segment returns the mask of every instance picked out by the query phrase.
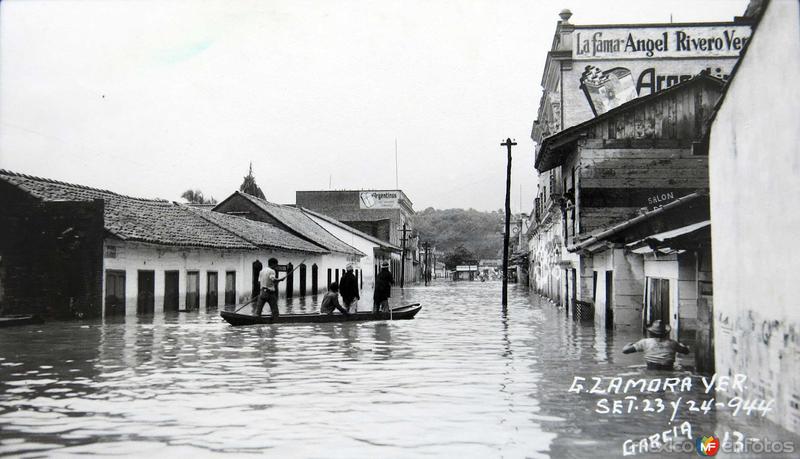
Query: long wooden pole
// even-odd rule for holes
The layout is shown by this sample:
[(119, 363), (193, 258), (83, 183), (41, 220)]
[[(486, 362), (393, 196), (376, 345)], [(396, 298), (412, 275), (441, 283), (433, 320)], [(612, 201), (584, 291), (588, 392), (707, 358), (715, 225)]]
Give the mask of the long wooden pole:
[(507, 146), (507, 170), (506, 183), (505, 206), (505, 225), (503, 251), (503, 263), (502, 286), (502, 305), (505, 312), (507, 306), (508, 270), (508, 259), (510, 224), (510, 215), (511, 211), (510, 206), (511, 180), (512, 155), (511, 150), (512, 146), (517, 144), (508, 138), (500, 146)]

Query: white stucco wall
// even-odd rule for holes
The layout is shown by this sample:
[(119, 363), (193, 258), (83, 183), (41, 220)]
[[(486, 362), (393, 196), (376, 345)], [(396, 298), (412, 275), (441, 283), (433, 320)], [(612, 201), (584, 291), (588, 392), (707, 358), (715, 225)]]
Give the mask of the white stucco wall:
[(374, 268), (377, 264), (374, 254), (374, 249), (380, 247), (376, 243), (313, 215), (306, 214), (312, 219), (330, 233), (347, 244), (363, 252), (366, 256), (361, 258), (359, 262), (355, 263), (357, 269), (363, 270), (363, 291), (373, 292), (374, 288)]
[[(136, 315), (138, 289), (138, 270), (154, 270), (155, 298), (155, 314), (163, 313), (164, 309), (165, 271), (179, 271), (179, 309), (185, 309), (187, 271), (199, 271), (200, 311), (205, 310), (207, 286), (207, 271), (218, 271), (218, 305), (223, 308), (225, 296), (225, 275), (227, 271), (236, 271), (237, 303), (244, 303), (252, 297), (252, 263), (258, 259), (265, 266), (269, 258), (276, 257), (281, 265), (291, 263), (297, 267), (304, 259), (307, 266), (306, 294), (311, 294), (311, 267), (315, 262), (319, 268), (319, 292), (324, 294), (327, 268), (342, 269), (347, 265), (347, 256), (343, 254), (310, 255), (296, 252), (263, 250), (253, 251), (171, 247), (148, 244), (107, 240), (105, 246), (114, 246), (116, 254), (113, 258), (104, 255), (103, 292), (103, 299), (106, 295), (105, 270), (116, 270), (125, 271), (125, 315)], [(293, 273), (295, 297), (299, 294), (299, 269)], [(279, 287), (280, 296), (285, 297), (285, 281)]]
[(770, 4), (755, 33), (713, 124), (710, 139), (710, 179), (713, 252), (714, 311), (716, 372), (724, 375), (742, 373), (748, 376), (747, 395), (776, 400), (774, 410), (767, 416), (790, 430), (800, 433), (800, 410), (796, 401), (800, 398), (800, 307), (796, 304), (800, 255), (797, 238), (800, 233), (800, 215), (796, 202), (800, 192), (800, 111), (800, 86), (796, 83), (800, 70), (800, 8), (797, 0), (773, 0)]

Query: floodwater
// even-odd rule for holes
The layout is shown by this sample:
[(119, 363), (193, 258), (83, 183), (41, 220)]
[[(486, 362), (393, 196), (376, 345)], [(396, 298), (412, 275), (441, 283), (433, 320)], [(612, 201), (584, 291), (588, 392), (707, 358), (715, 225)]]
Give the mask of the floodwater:
[[(682, 408), (670, 424), (671, 407), (661, 412), (597, 413), (600, 398), (624, 399), (627, 394), (605, 395), (569, 392), (574, 377), (661, 378), (674, 375), (693, 378), (694, 388), (684, 393), (661, 392), (635, 395), (669, 402), (706, 399), (700, 380), (691, 373), (691, 360), (683, 361), (686, 367), (673, 373), (645, 370), (640, 354), (622, 355), (622, 345), (639, 337), (632, 332), (609, 336), (591, 325), (575, 323), (550, 303), (513, 285), (506, 314), (501, 310), (499, 282), (437, 282), (430, 286), (415, 286), (393, 294), (392, 303), (420, 302), (425, 307), (414, 321), (230, 327), (214, 313), (183, 313), (173, 316), (119, 318), (93, 322), (67, 322), (0, 330), (0, 455), (29, 456), (137, 456), (169, 457), (266, 454), (281, 457), (621, 457), (625, 440), (638, 440), (689, 421), (693, 437), (714, 434), (799, 442), (755, 413), (733, 415), (728, 407), (695, 412)], [(311, 302), (291, 305), (294, 312), (314, 308)], [(696, 455), (691, 452), (660, 454), (668, 457)], [(678, 434), (690, 449), (693, 443)]]

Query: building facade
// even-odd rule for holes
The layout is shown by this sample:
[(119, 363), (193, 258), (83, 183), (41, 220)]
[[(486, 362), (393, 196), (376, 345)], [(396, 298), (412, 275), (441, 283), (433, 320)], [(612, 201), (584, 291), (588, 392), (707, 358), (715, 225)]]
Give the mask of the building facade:
[[(1, 225), (7, 232), (0, 242), (0, 286), (0, 307), (4, 313), (37, 313), (51, 317), (92, 317), (159, 313), (212, 308), (243, 303), (253, 297), (254, 266), (275, 257), (285, 266), (299, 265), (302, 272), (318, 273), (318, 267), (325, 265), (329, 250), (274, 225), (164, 201), (131, 197), (104, 190), (0, 170)], [(317, 282), (313, 276), (308, 286), (300, 283), (283, 290), (283, 295), (311, 293)]]
[(296, 205), (331, 217), (366, 234), (400, 247), (405, 254), (405, 261), (402, 263), (400, 254), (393, 255), (390, 269), (399, 286), (400, 273), (404, 272), (404, 283), (416, 282), (420, 277), (420, 271), (418, 255), (418, 238), (415, 234), (413, 222), (413, 204), (402, 190), (328, 190), (326, 191), (296, 191)]
[(797, 1), (751, 2), (750, 8), (761, 17), (744, 56), (735, 71), (714, 119), (710, 132), (711, 211), (715, 222), (712, 229), (713, 242), (714, 316), (716, 347), (716, 371), (723, 375), (742, 374), (747, 376), (747, 394), (735, 393), (746, 398), (775, 399), (767, 418), (794, 432), (800, 432), (800, 311), (796, 305), (794, 291), (800, 271), (800, 254), (794, 242), (800, 231), (800, 216), (793, 198), (800, 196), (799, 114), (800, 95), (795, 76), (800, 69), (800, 7)]

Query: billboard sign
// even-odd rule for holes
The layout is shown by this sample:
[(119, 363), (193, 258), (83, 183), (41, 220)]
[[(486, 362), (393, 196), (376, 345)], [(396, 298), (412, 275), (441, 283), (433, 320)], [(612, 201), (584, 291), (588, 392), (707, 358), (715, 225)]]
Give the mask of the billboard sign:
[(703, 26), (613, 28), (580, 28), (575, 31), (573, 43), (573, 59), (631, 59), (654, 58), (696, 58), (737, 57), (752, 34), (748, 25), (711, 25)]
[(362, 191), (359, 195), (359, 204), (361, 209), (399, 209), (400, 194), (399, 191)]

